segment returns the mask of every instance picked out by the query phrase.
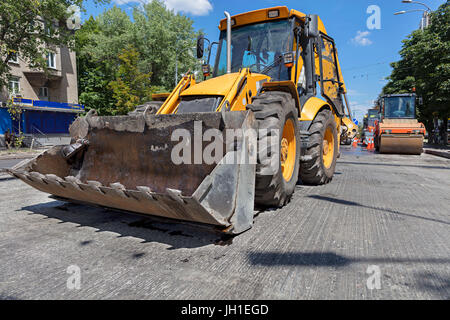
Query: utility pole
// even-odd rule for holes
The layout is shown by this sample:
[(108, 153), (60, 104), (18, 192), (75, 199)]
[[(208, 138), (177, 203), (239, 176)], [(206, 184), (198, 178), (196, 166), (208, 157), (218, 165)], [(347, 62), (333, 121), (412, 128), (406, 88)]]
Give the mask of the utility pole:
[(175, 62), (175, 86), (173, 87), (176, 87), (178, 83), (178, 51), (176, 51)]

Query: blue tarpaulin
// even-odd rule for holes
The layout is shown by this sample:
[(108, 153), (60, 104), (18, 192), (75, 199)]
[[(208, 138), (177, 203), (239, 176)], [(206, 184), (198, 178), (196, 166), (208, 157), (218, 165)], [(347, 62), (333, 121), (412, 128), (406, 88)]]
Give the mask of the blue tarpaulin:
[(43, 111), (25, 110), (22, 116), (25, 117), (23, 132), (27, 134), (38, 134), (42, 133), (47, 134), (69, 134), (68, 129), (70, 125), (75, 119), (78, 115), (74, 113)]
[(9, 128), (10, 132), (12, 131), (12, 123), (10, 115), (7, 109), (5, 108), (0, 108), (0, 134), (4, 134)]
[(36, 100), (16, 97), (12, 99), (13, 104), (20, 107), (23, 110), (18, 119), (12, 120), (7, 108), (0, 107), (0, 134), (4, 134), (8, 129), (16, 134), (20, 132), (27, 134), (69, 134), (68, 129), (71, 123), (74, 121), (78, 114), (84, 112), (84, 106), (78, 104)]

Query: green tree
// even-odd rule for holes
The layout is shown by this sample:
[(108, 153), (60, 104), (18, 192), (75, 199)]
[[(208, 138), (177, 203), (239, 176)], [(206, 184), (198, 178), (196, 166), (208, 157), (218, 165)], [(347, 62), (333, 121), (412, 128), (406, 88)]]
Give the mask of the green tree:
[(76, 44), (78, 59), (80, 102), (88, 108), (95, 108), (100, 115), (114, 114), (117, 106), (117, 93), (115, 96), (109, 82), (115, 81), (119, 69), (123, 62), (119, 57), (125, 49), (132, 47), (139, 53), (139, 58), (136, 64), (137, 70), (143, 74), (151, 74), (150, 86), (160, 92), (172, 90), (175, 84), (175, 59), (178, 54), (179, 79), (181, 74), (189, 69), (194, 70), (197, 62), (192, 53), (195, 45), (197, 34), (193, 27), (193, 21), (185, 16), (173, 12), (167, 9), (161, 1), (154, 0), (133, 11), (133, 19), (131, 20), (127, 13), (118, 7), (114, 7), (106, 11), (94, 19), (92, 17), (86, 21), (81, 29), (77, 31)]
[(193, 20), (183, 15), (174, 13), (173, 11), (167, 9), (161, 1), (154, 0), (143, 6), (143, 10), (134, 10), (133, 15), (134, 22), (133, 27), (133, 43), (141, 54), (142, 59), (140, 63), (141, 67), (153, 73), (152, 84), (156, 86), (161, 86), (168, 90), (174, 87), (175, 81), (175, 59), (178, 59), (179, 80), (181, 73), (185, 72), (189, 69), (194, 70), (197, 61), (193, 54), (198, 34), (193, 27)]
[(76, 33), (76, 50), (77, 54), (79, 98), (80, 103), (86, 106), (86, 110), (93, 108), (101, 115), (110, 115), (115, 106), (116, 99), (113, 96), (113, 92), (108, 83), (116, 79), (116, 74), (120, 64), (119, 56), (122, 50), (131, 45), (131, 22), (127, 14), (119, 8), (114, 6), (114, 7), (95, 18), (91, 16)]
[(126, 114), (134, 109), (135, 106), (151, 100), (151, 96), (154, 91), (151, 86), (151, 73), (143, 73), (139, 71), (138, 66), (140, 55), (133, 46), (130, 46), (126, 49), (122, 50), (122, 52), (119, 56), (120, 64), (117, 74), (116, 80), (110, 82), (109, 86), (113, 92), (113, 96), (116, 101), (115, 106), (117, 107), (110, 111), (113, 115)]
[[(0, 88), (6, 85), (10, 75), (10, 66), (8, 62), (14, 55), (18, 56), (36, 69), (46, 71), (46, 55), (53, 50), (57, 46), (62, 46), (73, 47), (73, 32), (66, 28), (66, 21), (74, 12), (71, 6), (76, 6), (83, 9), (84, 0), (1, 0), (0, 3)], [(96, 3), (106, 3), (110, 0), (92, 0)]]
[(446, 122), (446, 120), (450, 115), (450, 10), (449, 1), (448, 1), (439, 7), (437, 11), (433, 12), (431, 18), (431, 25), (423, 31), (418, 30), (409, 35), (407, 39), (403, 40), (402, 50), (400, 52), (401, 60), (391, 64), (393, 70), (388, 83), (383, 89), (384, 94), (411, 92), (412, 88), (416, 88), (418, 96), (423, 97), (423, 104), (418, 106), (418, 112), (419, 120), (425, 123), (429, 132), (433, 127), (433, 118), (438, 117)]

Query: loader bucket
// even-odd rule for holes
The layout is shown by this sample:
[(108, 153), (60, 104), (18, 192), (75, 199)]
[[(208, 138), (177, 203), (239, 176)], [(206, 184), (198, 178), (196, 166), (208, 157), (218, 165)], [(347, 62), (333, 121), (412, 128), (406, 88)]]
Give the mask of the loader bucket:
[[(35, 188), (64, 200), (180, 220), (214, 225), (224, 232), (236, 235), (252, 227), (253, 220), (255, 172), (255, 164), (241, 159), (250, 159), (256, 151), (256, 146), (253, 140), (244, 135), (230, 136), (228, 129), (255, 129), (254, 114), (250, 111), (225, 112), (160, 115), (141, 114), (126, 116), (102, 117), (88, 115), (75, 121), (70, 128), (72, 140), (70, 145), (54, 147), (33, 159), (20, 163), (11, 169), (9, 173)], [(213, 128), (223, 134), (223, 152), (217, 155), (218, 161), (208, 164), (198, 157), (210, 142), (201, 141), (200, 146), (195, 146), (194, 138)], [(176, 132), (188, 133), (190, 137), (186, 145), (190, 153), (183, 154), (193, 163), (174, 163), (172, 151), (180, 143), (180, 139), (172, 139)]]

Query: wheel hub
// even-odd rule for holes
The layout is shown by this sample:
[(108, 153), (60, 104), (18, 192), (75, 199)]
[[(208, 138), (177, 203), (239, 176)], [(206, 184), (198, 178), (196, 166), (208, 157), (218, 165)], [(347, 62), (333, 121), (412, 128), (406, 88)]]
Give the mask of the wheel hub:
[(328, 154), (329, 150), (329, 144), (327, 140), (324, 140), (323, 143), (323, 154), (326, 155)]
[(288, 156), (288, 150), (289, 144), (287, 139), (285, 138), (283, 138), (281, 142), (281, 161), (283, 165), (285, 163)]
[(326, 168), (330, 168), (333, 162), (334, 154), (335, 153), (334, 146), (334, 137), (333, 132), (331, 127), (327, 127), (323, 138), (323, 163)]
[(283, 131), (280, 148), (280, 160), (282, 173), (285, 181), (289, 181), (292, 177), (294, 170), (295, 166), (296, 152), (296, 142), (294, 125), (291, 119), (288, 119), (284, 126)]

